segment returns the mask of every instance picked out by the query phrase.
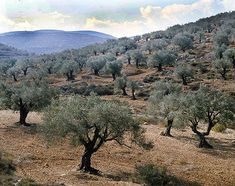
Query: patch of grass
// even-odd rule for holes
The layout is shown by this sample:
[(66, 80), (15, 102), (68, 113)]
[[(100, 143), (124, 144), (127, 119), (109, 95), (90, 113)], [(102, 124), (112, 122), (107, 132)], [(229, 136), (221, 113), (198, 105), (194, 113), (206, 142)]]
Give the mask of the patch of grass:
[(192, 182), (188, 182), (184, 180), (179, 179), (174, 176), (170, 175), (167, 173), (167, 169), (164, 167), (158, 167), (152, 164), (148, 164), (146, 165), (137, 166), (136, 168), (136, 171), (135, 176), (133, 181), (137, 183), (146, 185), (147, 186), (197, 186), (200, 184)]
[(149, 117), (144, 115), (142, 116), (137, 116), (136, 119), (139, 123), (147, 125), (150, 124), (155, 124), (156, 123), (156, 119), (153, 117)]
[(12, 175), (15, 170), (15, 167), (12, 162), (7, 156), (6, 158), (6, 155), (1, 152), (0, 153), (0, 175)]
[(225, 131), (227, 127), (226, 125), (221, 124), (217, 124), (211, 129), (215, 132), (220, 132), (221, 133)]

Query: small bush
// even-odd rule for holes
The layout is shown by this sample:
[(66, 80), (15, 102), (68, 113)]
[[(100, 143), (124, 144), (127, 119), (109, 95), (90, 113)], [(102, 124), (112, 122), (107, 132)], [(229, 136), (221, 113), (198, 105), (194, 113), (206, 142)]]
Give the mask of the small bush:
[(170, 182), (170, 180), (166, 172), (166, 169), (163, 167), (157, 167), (151, 164), (146, 164), (148, 165), (138, 166), (136, 167), (137, 175), (137, 180), (141, 182), (140, 183), (146, 184), (148, 186), (157, 186), (168, 185), (166, 184)]
[(161, 79), (158, 75), (149, 75), (147, 76), (143, 79), (144, 84), (145, 83), (152, 83)]
[(15, 170), (15, 168), (11, 160), (8, 160), (5, 156), (4, 157), (0, 151), (0, 175), (4, 175), (8, 174), (9, 175), (13, 174), (13, 173)]
[(227, 128), (226, 125), (221, 124), (217, 124), (211, 129), (215, 132), (224, 132), (226, 129)]
[(65, 94), (77, 94), (87, 96), (89, 96), (91, 92), (97, 93), (96, 94), (101, 96), (106, 95), (113, 95), (114, 93), (114, 87), (111, 85), (98, 85), (90, 84), (92, 85), (83, 84), (85, 85), (81, 85), (79, 88), (71, 86), (67, 86), (61, 87), (62, 92)]
[(146, 185), (147, 186), (197, 186), (201, 185), (195, 182), (191, 182), (180, 179), (174, 176), (172, 176), (167, 173), (167, 169), (164, 167), (158, 167), (152, 164), (146, 164), (148, 165), (137, 166), (136, 169), (136, 173), (133, 179), (134, 182)]

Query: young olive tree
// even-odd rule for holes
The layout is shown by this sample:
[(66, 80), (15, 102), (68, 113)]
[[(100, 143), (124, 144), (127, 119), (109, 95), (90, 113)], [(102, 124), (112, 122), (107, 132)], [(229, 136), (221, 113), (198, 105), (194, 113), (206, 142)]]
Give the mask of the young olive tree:
[[(223, 93), (217, 90), (202, 86), (198, 91), (194, 92), (188, 93), (188, 95), (184, 97), (184, 101), (182, 103), (182, 121), (184, 120), (189, 123), (192, 130), (198, 137), (200, 141), (199, 148), (212, 148), (212, 146), (207, 142), (206, 138), (210, 133), (211, 129), (218, 123), (225, 125), (233, 123), (234, 119), (234, 111), (235, 113), (234, 107), (235, 109), (234, 101), (227, 96)], [(198, 129), (198, 125), (201, 123), (206, 124), (207, 126), (206, 132), (200, 132)]]
[(219, 59), (221, 59), (225, 56), (224, 55), (225, 50), (226, 52), (227, 46), (223, 44), (224, 45), (218, 46), (215, 47), (215, 52), (214, 50), (215, 54), (215, 57)]
[(135, 59), (136, 68), (139, 68), (140, 62), (145, 60), (145, 56), (143, 54), (141, 50), (137, 49), (136, 50), (132, 50), (131, 53), (131, 57), (134, 61)]
[(131, 65), (131, 51), (132, 50), (128, 51), (125, 53), (125, 57), (127, 60), (128, 65)]
[(192, 38), (187, 35), (189, 34), (177, 34), (174, 38), (173, 40), (174, 44), (179, 46), (182, 51), (184, 52), (188, 49), (192, 49), (193, 47), (193, 40), (191, 39)]
[(158, 69), (158, 71), (162, 71), (162, 67), (165, 66), (174, 65), (174, 64), (176, 60), (176, 56), (172, 53), (168, 51), (164, 50), (160, 51), (158, 53), (154, 53), (153, 55), (148, 58), (148, 66), (153, 67)]
[(182, 80), (182, 84), (185, 85), (189, 84), (188, 83), (189, 78), (192, 78), (193, 76), (193, 72), (191, 68), (191, 67), (184, 65), (178, 65), (175, 70), (175, 73), (178, 78)]
[(57, 58), (53, 55), (45, 55), (41, 56), (41, 59), (40, 59), (42, 63), (42, 67), (44, 70), (45, 68), (48, 74), (52, 74), (53, 73), (52, 71), (55, 65), (56, 59)]
[(128, 95), (126, 91), (127, 85), (127, 84), (128, 81), (126, 77), (121, 77), (117, 79), (116, 79), (115, 83), (115, 87), (118, 89), (121, 89), (123, 93), (124, 96)]
[(60, 69), (60, 73), (64, 75), (65, 77), (66, 75), (67, 81), (70, 81), (75, 80), (75, 77), (79, 70), (78, 64), (73, 60), (66, 60), (62, 62), (60, 63), (62, 63)]
[(117, 80), (116, 79), (116, 76), (120, 76), (121, 75), (121, 71), (123, 66), (122, 62), (119, 60), (114, 60), (116, 61), (112, 61), (108, 63), (107, 64), (107, 71), (112, 74), (113, 81)]
[(230, 48), (226, 50), (223, 55), (225, 55), (223, 56), (233, 64), (233, 68), (235, 68), (235, 49), (234, 48)]
[(6, 60), (0, 61), (0, 78), (7, 78), (8, 74), (9, 76), (8, 70), (13, 67), (14, 67), (14, 66), (16, 62), (16, 60), (8, 59), (10, 60)]
[(68, 137), (72, 141), (74, 145), (82, 145), (84, 148), (84, 152), (81, 159), (80, 170), (91, 173), (96, 173), (99, 171), (91, 166), (91, 160), (93, 155), (106, 143), (110, 141), (114, 141), (121, 145), (125, 145), (126, 139), (124, 138), (128, 133), (133, 142), (135, 142), (139, 145), (144, 144), (143, 130), (137, 122), (133, 118), (130, 110), (128, 106), (116, 101), (105, 101), (93, 95), (85, 98), (79, 96), (75, 96), (57, 103), (52, 104), (44, 113), (44, 124), (42, 128), (42, 131), (47, 140), (56, 141), (59, 139)]
[(232, 64), (227, 60), (223, 59), (219, 60), (216, 60), (213, 64), (214, 69), (221, 75), (224, 80), (227, 80), (227, 74), (230, 70), (232, 68)]
[(136, 98), (135, 94), (136, 90), (138, 90), (140, 87), (137, 81), (130, 81), (130, 79), (127, 83), (127, 87), (131, 89), (132, 96), (132, 100), (136, 100)]
[(19, 76), (21, 72), (19, 68), (16, 66), (12, 66), (14, 67), (9, 68), (7, 71), (8, 76), (12, 77), (15, 82), (18, 81), (18, 76)]
[(56, 96), (56, 90), (50, 87), (47, 83), (43, 81), (39, 81), (25, 80), (26, 81), (21, 81), (17, 83), (11, 84), (1, 83), (0, 86), (0, 102), (1, 108), (5, 108), (14, 110), (20, 112), (20, 117), (19, 124), (27, 126), (26, 120), (27, 116), (30, 111), (38, 111), (50, 104), (52, 98)]
[(216, 33), (214, 37), (214, 41), (213, 39), (214, 43), (214, 45), (217, 46), (222, 46), (223, 45), (228, 46), (229, 44), (229, 38), (227, 34), (222, 32), (223, 31), (220, 31)]
[(167, 120), (166, 130), (160, 134), (171, 137), (171, 129), (173, 125), (174, 121), (179, 115), (180, 111), (181, 99), (181, 86), (174, 84), (171, 82), (160, 81), (156, 83), (156, 84), (153, 91), (152, 91), (148, 101), (149, 105), (148, 109), (148, 113), (152, 115), (157, 119), (163, 120)]
[(33, 60), (28, 58), (26, 59), (22, 59), (16, 63), (17, 68), (21, 70), (22, 71), (24, 76), (28, 76), (27, 75), (29, 68), (33, 68), (35, 65)]
[(89, 66), (96, 76), (99, 76), (99, 73), (101, 69), (103, 69), (106, 64), (106, 58), (103, 56), (92, 56), (94, 57), (90, 57), (88, 60), (87, 65)]

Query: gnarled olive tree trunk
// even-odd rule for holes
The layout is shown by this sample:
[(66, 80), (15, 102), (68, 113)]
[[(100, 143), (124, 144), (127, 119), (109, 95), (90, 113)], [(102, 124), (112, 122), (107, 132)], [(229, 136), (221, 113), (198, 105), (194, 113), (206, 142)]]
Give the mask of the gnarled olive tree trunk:
[(167, 126), (164, 132), (160, 133), (164, 136), (172, 137), (171, 133), (171, 129), (173, 124), (173, 118), (172, 120), (168, 120), (167, 122)]

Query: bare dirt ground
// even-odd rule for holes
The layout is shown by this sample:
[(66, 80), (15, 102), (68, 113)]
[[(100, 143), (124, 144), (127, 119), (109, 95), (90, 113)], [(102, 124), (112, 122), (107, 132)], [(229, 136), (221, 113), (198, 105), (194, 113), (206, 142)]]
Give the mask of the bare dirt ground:
[[(30, 178), (42, 183), (53, 182), (64, 183), (69, 186), (86, 185), (90, 186), (95, 185), (99, 186), (128, 185), (138, 185), (128, 181), (114, 181), (119, 175), (124, 177), (128, 173), (133, 173), (136, 165), (148, 163), (153, 163), (157, 165), (166, 166), (170, 173), (185, 180), (196, 182), (202, 185), (225, 186), (231, 186), (235, 185), (235, 131), (227, 129), (226, 133), (218, 133), (212, 132), (209, 141), (214, 145), (214, 149), (210, 150), (197, 149), (197, 143), (196, 138), (189, 129), (181, 130), (174, 129), (171, 133), (175, 136), (171, 138), (161, 136), (160, 132), (164, 129), (160, 126), (156, 125), (145, 125), (147, 138), (153, 140), (155, 147), (150, 151), (145, 151), (135, 146), (130, 149), (121, 147), (114, 143), (107, 143), (93, 158), (93, 166), (97, 168), (103, 172), (103, 176), (97, 176), (80, 173), (76, 170), (79, 164), (80, 158), (83, 150), (82, 147), (74, 147), (67, 142), (61, 143), (58, 145), (49, 147), (39, 135), (34, 133), (34, 130), (16, 126), (15, 123), (18, 119), (18, 114), (11, 111), (0, 111), (0, 149), (11, 155), (17, 167), (17, 175)], [(41, 123), (40, 114), (31, 112), (27, 121), (31, 123)]]

